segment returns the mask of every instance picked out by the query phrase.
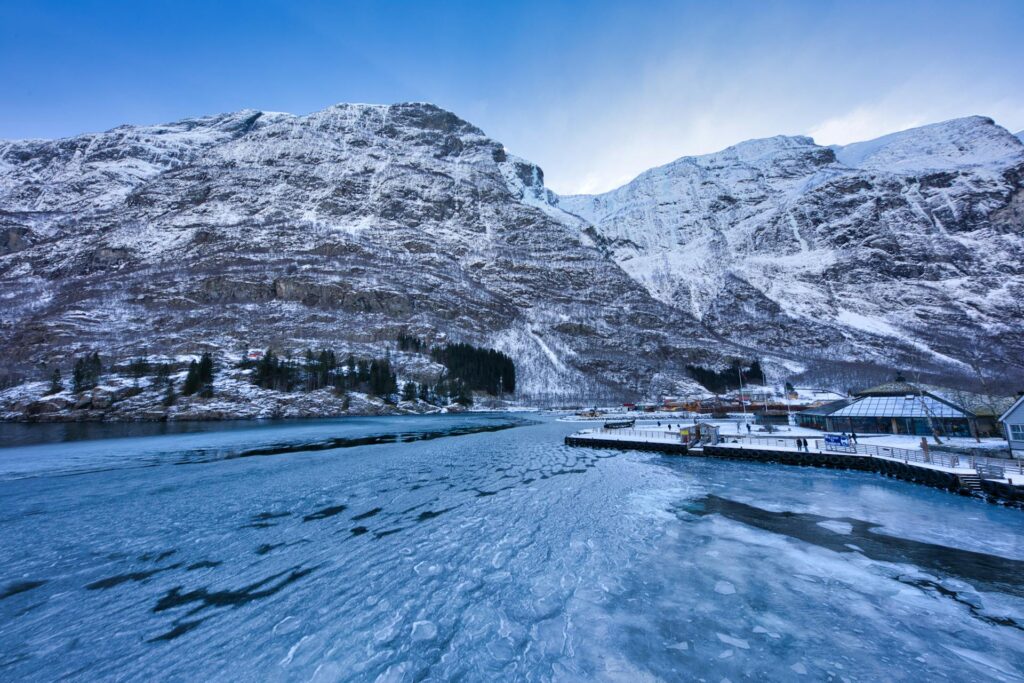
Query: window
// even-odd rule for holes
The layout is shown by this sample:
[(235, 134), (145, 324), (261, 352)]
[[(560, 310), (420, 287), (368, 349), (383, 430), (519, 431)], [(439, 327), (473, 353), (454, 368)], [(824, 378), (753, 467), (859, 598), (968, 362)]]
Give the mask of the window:
[(1010, 424), (1009, 427), (1011, 440), (1016, 441), (1024, 441), (1024, 424)]

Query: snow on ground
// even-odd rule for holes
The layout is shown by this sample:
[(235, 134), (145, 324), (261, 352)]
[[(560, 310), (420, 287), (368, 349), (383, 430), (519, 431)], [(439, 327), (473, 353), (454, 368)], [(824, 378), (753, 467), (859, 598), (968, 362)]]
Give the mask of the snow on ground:
[[(904, 435), (890, 435), (858, 434), (858, 443), (908, 449), (920, 449), (922, 436)], [(943, 445), (974, 449), (985, 449), (1004, 450), (1008, 447), (1005, 439), (984, 438), (979, 441), (969, 437), (941, 437)], [(936, 447), (934, 439), (928, 438), (929, 447)]]

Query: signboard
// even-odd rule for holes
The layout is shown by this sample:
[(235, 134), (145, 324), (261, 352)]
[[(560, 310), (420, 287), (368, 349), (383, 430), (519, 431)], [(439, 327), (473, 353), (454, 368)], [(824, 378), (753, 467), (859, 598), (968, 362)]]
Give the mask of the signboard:
[(853, 447), (849, 437), (844, 435), (828, 434), (824, 436), (825, 448), (834, 450), (839, 448), (846, 449), (852, 449)]

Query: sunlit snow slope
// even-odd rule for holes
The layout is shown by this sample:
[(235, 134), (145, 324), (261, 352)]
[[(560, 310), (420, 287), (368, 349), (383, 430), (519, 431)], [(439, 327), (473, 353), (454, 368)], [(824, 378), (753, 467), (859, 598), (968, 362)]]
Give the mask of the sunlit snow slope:
[(1021, 374), (1024, 338), (1024, 143), (987, 118), (972, 117), (926, 126), (843, 147), (825, 148), (806, 137), (779, 137), (745, 142), (715, 154), (684, 158), (646, 172), (623, 187), (601, 195), (560, 197), (559, 206), (593, 225), (591, 235), (633, 277), (659, 299), (693, 315), (730, 340), (776, 351), (888, 362), (918, 356), (956, 371), (979, 363)]

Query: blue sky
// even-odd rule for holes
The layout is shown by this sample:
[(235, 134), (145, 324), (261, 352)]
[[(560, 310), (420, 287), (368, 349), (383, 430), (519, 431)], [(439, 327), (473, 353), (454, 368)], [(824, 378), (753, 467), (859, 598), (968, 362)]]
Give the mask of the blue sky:
[(479, 126), (513, 152), (543, 166), (549, 186), (562, 193), (609, 190), (647, 168), (684, 155), (714, 151), (744, 139), (779, 134), (811, 134), (821, 143), (845, 143), (925, 123), (976, 113), (988, 115), (1015, 132), (1024, 128), (1024, 0), (969, 2), (752, 2), (574, 2), (551, 0), (544, 2), (317, 2), (253, 0), (246, 2), (69, 2), (0, 0), (0, 138), (55, 137), (111, 128), (122, 123), (155, 123), (195, 115), (248, 108), (305, 113), (339, 102), (432, 101)]

